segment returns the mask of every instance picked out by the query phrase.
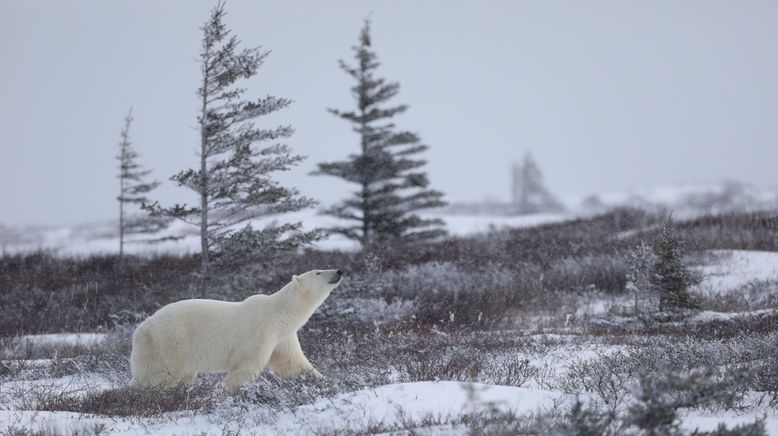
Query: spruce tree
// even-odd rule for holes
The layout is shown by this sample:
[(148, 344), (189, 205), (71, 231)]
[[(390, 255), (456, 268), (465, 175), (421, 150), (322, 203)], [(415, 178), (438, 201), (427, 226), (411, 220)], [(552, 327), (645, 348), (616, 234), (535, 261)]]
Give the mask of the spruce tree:
[(691, 308), (695, 306), (694, 301), (688, 291), (689, 287), (697, 283), (697, 279), (693, 275), (683, 260), (683, 252), (682, 245), (675, 234), (672, 218), (668, 218), (663, 227), (656, 248), (657, 257), (652, 278), (652, 284), (659, 294), (659, 306), (660, 310), (680, 308)]
[(146, 216), (145, 214), (131, 214), (132, 211), (127, 209), (134, 205), (137, 210), (142, 204), (150, 202), (146, 195), (161, 184), (157, 181), (146, 181), (145, 178), (150, 174), (152, 170), (143, 169), (136, 161), (139, 155), (132, 147), (129, 134), (132, 121), (133, 120), (131, 108), (125, 118), (125, 124), (120, 133), (119, 152), (117, 159), (119, 163), (119, 169), (120, 191), (117, 199), (119, 203), (119, 263), (123, 260), (126, 237), (131, 234), (154, 233), (164, 228), (167, 223), (163, 218)]
[[(201, 243), (201, 273), (207, 275), (212, 255), (231, 265), (259, 260), (274, 247), (298, 247), (320, 238), (320, 231), (303, 232), (301, 223), (271, 225), (263, 229), (254, 229), (249, 221), (260, 217), (299, 210), (316, 204), (313, 200), (300, 195), (296, 189), (282, 186), (270, 177), (273, 173), (288, 170), (303, 160), (304, 156), (293, 154), (289, 146), (280, 142), (294, 133), (290, 125), (262, 129), (255, 124), (258, 118), (285, 108), (291, 104), (290, 100), (272, 96), (251, 100), (243, 99), (246, 89), (236, 86), (237, 80), (253, 78), (270, 52), (257, 47), (239, 49), (239, 41), (224, 24), (224, 3), (220, 2), (212, 11), (209, 19), (202, 28), (203, 36), (199, 59), (202, 77), (197, 94), (201, 102), (197, 121), (200, 132), (199, 168), (184, 170), (170, 178), (180, 186), (190, 189), (199, 196), (199, 206), (177, 205), (164, 209), (156, 204), (147, 207), (152, 213), (168, 215), (199, 227)], [(241, 229), (236, 228), (243, 223), (247, 224)]]
[(359, 151), (343, 161), (320, 163), (314, 174), (336, 176), (359, 186), (353, 196), (323, 212), (347, 222), (330, 230), (360, 242), (365, 247), (377, 247), (390, 242), (411, 242), (436, 238), (446, 234), (440, 219), (425, 219), (414, 213), (420, 210), (444, 206), (443, 193), (429, 188), (430, 182), (422, 168), (427, 162), (417, 156), (428, 148), (415, 133), (398, 130), (390, 120), (407, 110), (407, 105), (388, 105), (389, 101), (399, 93), (399, 84), (375, 76), (379, 65), (376, 53), (371, 49), (370, 22), (366, 20), (360, 34), (358, 45), (353, 47), (356, 67), (340, 61), (340, 68), (357, 81), (351, 90), (358, 107), (352, 111), (329, 110), (334, 115), (351, 123), (355, 132), (359, 135)]

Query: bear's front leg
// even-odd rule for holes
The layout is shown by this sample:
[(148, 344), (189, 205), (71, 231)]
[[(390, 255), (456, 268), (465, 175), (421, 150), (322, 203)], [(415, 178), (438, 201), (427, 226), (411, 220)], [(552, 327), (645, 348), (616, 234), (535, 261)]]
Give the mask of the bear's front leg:
[(317, 378), (323, 378), (322, 374), (317, 371), (304, 355), (296, 334), (294, 334), (286, 340), (279, 343), (274, 349), (269, 362), (272, 370), (279, 376), (285, 378), (293, 378), (298, 376), (304, 374)]

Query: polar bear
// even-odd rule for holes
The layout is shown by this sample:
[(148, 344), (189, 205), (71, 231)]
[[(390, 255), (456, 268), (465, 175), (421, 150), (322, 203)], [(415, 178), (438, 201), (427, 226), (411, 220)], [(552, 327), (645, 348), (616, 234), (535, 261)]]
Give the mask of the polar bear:
[(184, 300), (164, 306), (140, 324), (133, 333), (131, 357), (132, 386), (163, 385), (190, 385), (198, 372), (227, 372), (225, 387), (230, 392), (237, 392), (241, 385), (256, 378), (268, 363), (273, 371), (281, 377), (290, 378), (305, 373), (321, 377), (304, 355), (296, 333), (307, 321), (316, 309), (340, 283), (343, 273), (339, 270), (313, 270), (292, 278), (281, 290), (271, 295), (253, 295), (241, 302), (232, 302), (198, 299)]

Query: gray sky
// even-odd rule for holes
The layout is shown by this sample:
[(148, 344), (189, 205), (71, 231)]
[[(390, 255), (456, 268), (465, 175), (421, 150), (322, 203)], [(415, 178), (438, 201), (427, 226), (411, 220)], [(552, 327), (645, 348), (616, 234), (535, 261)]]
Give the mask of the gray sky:
[[(545, 173), (549, 187), (559, 195), (577, 195), (681, 183), (736, 179), (762, 186), (778, 186), (778, 1), (547, 1), (227, 1), (227, 23), (244, 43), (273, 50), (260, 74), (245, 84), (251, 96), (275, 95), (294, 99), (294, 106), (267, 121), (294, 125), (297, 132), (288, 143), (310, 159), (281, 179), (327, 204), (345, 196), (351, 187), (332, 178), (308, 176), (316, 162), (339, 159), (357, 149), (357, 139), (347, 124), (326, 112), (325, 107), (352, 108), (349, 78), (337, 68), (337, 58), (350, 59), (363, 17), (372, 14), (374, 45), (382, 62), (382, 75), (402, 85), (397, 102), (410, 104), (410, 111), (396, 119), (398, 126), (418, 132), (431, 147), (428, 167), (434, 186), (446, 192), (449, 200), (508, 199), (509, 164), (530, 149)], [(0, 224), (69, 223), (113, 218), (116, 214), (116, 153), (123, 117), (131, 105), (136, 117), (131, 136), (144, 165), (166, 184), (154, 194), (164, 203), (187, 201), (192, 196), (166, 180), (171, 174), (196, 164), (196, 121), (200, 27), (216, 1), (47, 1), (7, 0), (0, 2), (0, 213)]]

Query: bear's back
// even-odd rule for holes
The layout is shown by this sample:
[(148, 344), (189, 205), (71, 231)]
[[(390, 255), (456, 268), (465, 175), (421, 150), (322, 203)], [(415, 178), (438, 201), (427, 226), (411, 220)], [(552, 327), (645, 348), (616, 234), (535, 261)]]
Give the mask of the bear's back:
[(201, 316), (216, 313), (227, 312), (234, 309), (240, 303), (206, 299), (188, 299), (171, 303), (157, 310), (151, 317), (164, 317), (172, 315), (185, 314), (196, 314)]
[(232, 318), (237, 309), (239, 303), (202, 299), (189, 299), (179, 301), (166, 305), (159, 309), (144, 322), (157, 331), (183, 330), (191, 332), (206, 328), (217, 326)]

